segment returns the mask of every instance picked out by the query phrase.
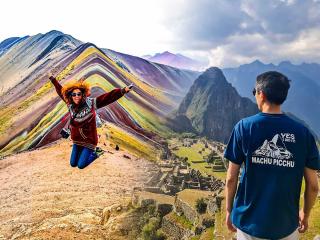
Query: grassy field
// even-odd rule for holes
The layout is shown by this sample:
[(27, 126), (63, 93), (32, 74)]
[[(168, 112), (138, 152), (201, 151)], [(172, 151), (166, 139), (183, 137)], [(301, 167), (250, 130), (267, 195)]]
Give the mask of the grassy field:
[(193, 225), (184, 215), (180, 216), (175, 213), (176, 212), (171, 212), (169, 215), (171, 219), (178, 223), (185, 228), (190, 229), (194, 228), (193, 227)]
[[(180, 157), (188, 157), (188, 164), (189, 162), (191, 168), (198, 170), (203, 174), (206, 175), (212, 175), (219, 179), (224, 180), (226, 176), (226, 172), (214, 172), (211, 168), (207, 168), (205, 167), (210, 165), (209, 164), (205, 162), (201, 163), (194, 163), (191, 161), (197, 161), (204, 160), (204, 156), (206, 158), (211, 152), (210, 148), (205, 148), (205, 144), (199, 141), (197, 143), (193, 144), (189, 147), (184, 147), (180, 141), (179, 143), (179, 139), (174, 138), (169, 140), (169, 145), (178, 147), (178, 149), (177, 150), (173, 150), (173, 153)], [(200, 153), (198, 152), (204, 149), (206, 150)]]

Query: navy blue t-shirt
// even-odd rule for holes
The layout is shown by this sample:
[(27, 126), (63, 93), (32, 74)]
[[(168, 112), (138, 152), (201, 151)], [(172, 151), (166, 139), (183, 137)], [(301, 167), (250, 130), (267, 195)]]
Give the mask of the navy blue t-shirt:
[(225, 158), (232, 162), (240, 165), (243, 163), (242, 172), (231, 216), (232, 223), (239, 229), (248, 234), (257, 237), (271, 239), (277, 239), (285, 237), (290, 234), (298, 227), (299, 221), (299, 203), (302, 180), (305, 167), (316, 170), (320, 168), (320, 162), (318, 149), (314, 138), (310, 132), (306, 127), (284, 114), (274, 114), (260, 113), (253, 116), (243, 119), (236, 124), (231, 135), (229, 142), (225, 151)]

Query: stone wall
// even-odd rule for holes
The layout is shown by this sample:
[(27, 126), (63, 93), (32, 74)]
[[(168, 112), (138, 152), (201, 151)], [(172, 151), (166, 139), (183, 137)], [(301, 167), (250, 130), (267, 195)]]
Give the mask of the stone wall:
[(177, 197), (174, 206), (174, 211), (179, 215), (184, 215), (189, 221), (193, 223), (198, 222), (198, 214), (196, 211), (195, 207), (191, 206), (187, 203), (181, 199)]
[(186, 240), (193, 236), (195, 236), (195, 233), (190, 229), (189, 229), (178, 222), (173, 216), (175, 213), (173, 212), (163, 217), (162, 222), (162, 227), (161, 227), (163, 231), (167, 237), (168, 240)]
[(183, 215), (191, 222), (195, 225), (199, 222), (200, 214), (197, 212), (196, 207), (196, 201), (201, 198), (206, 198), (204, 199), (210, 198), (212, 192), (207, 191), (197, 190), (186, 189), (176, 194), (176, 198), (175, 196), (174, 211), (179, 215)]

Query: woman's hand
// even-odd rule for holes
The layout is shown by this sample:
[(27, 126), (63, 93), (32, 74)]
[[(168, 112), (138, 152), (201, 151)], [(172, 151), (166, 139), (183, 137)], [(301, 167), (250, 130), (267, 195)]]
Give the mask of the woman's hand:
[(132, 89), (130, 89), (127, 87), (123, 88), (125, 89), (125, 93), (127, 93)]
[(130, 84), (130, 85), (124, 88), (126, 94), (127, 92), (128, 94), (129, 90), (130, 92), (133, 87), (133, 84)]

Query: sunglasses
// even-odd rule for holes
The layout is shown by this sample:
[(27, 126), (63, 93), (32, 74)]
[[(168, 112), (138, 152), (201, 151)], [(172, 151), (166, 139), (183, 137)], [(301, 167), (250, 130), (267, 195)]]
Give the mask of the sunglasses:
[(77, 92), (79, 93), (71, 93), (72, 98), (73, 97), (78, 96), (82, 96), (82, 92)]
[(255, 88), (253, 88), (252, 92), (253, 96), (256, 96), (257, 92), (261, 92), (262, 91), (258, 89), (258, 90)]

